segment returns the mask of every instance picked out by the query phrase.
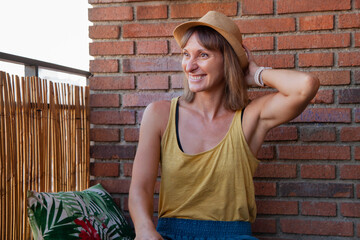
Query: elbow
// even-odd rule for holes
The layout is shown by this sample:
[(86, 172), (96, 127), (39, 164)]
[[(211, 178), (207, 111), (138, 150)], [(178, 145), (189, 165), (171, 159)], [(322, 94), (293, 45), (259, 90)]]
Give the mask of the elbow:
[(320, 86), (320, 82), (318, 78), (315, 76), (311, 74), (307, 74), (303, 82), (303, 86), (301, 89), (301, 95), (305, 98), (310, 100), (314, 98)]

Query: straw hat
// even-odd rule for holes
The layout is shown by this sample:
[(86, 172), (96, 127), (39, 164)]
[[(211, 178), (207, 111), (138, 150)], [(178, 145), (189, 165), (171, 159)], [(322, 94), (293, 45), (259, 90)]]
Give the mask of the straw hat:
[(244, 49), (242, 46), (242, 36), (240, 31), (237, 25), (229, 18), (223, 14), (215, 11), (210, 11), (197, 21), (191, 21), (183, 23), (177, 26), (174, 30), (173, 34), (179, 46), (182, 38), (188, 29), (195, 26), (207, 26), (215, 30), (225, 38), (230, 44), (237, 55), (241, 65), (242, 69), (246, 69), (248, 65), (248, 60)]

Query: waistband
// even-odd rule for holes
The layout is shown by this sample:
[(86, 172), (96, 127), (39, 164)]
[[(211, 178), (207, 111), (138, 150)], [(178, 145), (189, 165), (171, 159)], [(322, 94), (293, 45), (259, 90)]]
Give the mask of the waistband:
[(244, 239), (255, 240), (257, 239), (251, 236), (251, 223), (243, 221), (219, 221), (197, 220), (188, 219), (170, 218), (159, 218), (157, 227), (157, 231), (166, 239), (183, 239), (179, 236), (185, 237), (187, 239)]

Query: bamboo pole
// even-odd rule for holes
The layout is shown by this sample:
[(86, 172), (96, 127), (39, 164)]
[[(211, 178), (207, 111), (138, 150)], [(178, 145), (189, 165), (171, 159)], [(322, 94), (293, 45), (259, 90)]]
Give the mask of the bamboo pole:
[(22, 134), (21, 129), (22, 124), (21, 111), (23, 108), (21, 99), (20, 88), (20, 80), (18, 76), (15, 76), (16, 100), (15, 104), (16, 116), (16, 142), (17, 140), (16, 149), (17, 153), (16, 166), (16, 193), (15, 197), (16, 197), (15, 215), (17, 218), (15, 221), (17, 228), (15, 232), (15, 236), (18, 240), (23, 238), (18, 234), (23, 231), (23, 226), (22, 221), (24, 213), (23, 213), (25, 209), (22, 208), (22, 198), (21, 196), (23, 183), (22, 180), (22, 161), (23, 157), (22, 148), (23, 143), (21, 138)]
[[(4, 93), (5, 89), (5, 85), (6, 77), (5, 72), (0, 72), (0, 136), (1, 140), (0, 145), (0, 156), (2, 160), (0, 162), (0, 201), (0, 212), (5, 213), (5, 208), (6, 200), (5, 196), (6, 192), (6, 175), (5, 171), (6, 167), (5, 162), (5, 143), (6, 139), (5, 130), (5, 107), (4, 105), (5, 97)], [(1, 239), (5, 239), (6, 228), (5, 227), (6, 215), (1, 213), (0, 220), (0, 235)]]

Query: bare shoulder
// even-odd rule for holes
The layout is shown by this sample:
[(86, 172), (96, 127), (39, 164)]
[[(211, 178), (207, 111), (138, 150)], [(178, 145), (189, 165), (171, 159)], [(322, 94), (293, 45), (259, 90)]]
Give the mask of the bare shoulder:
[(145, 125), (156, 128), (156, 129), (160, 131), (161, 135), (165, 131), (169, 117), (171, 102), (172, 101), (168, 101), (165, 100), (161, 101), (157, 101), (150, 104), (145, 109), (141, 123), (141, 125)]

